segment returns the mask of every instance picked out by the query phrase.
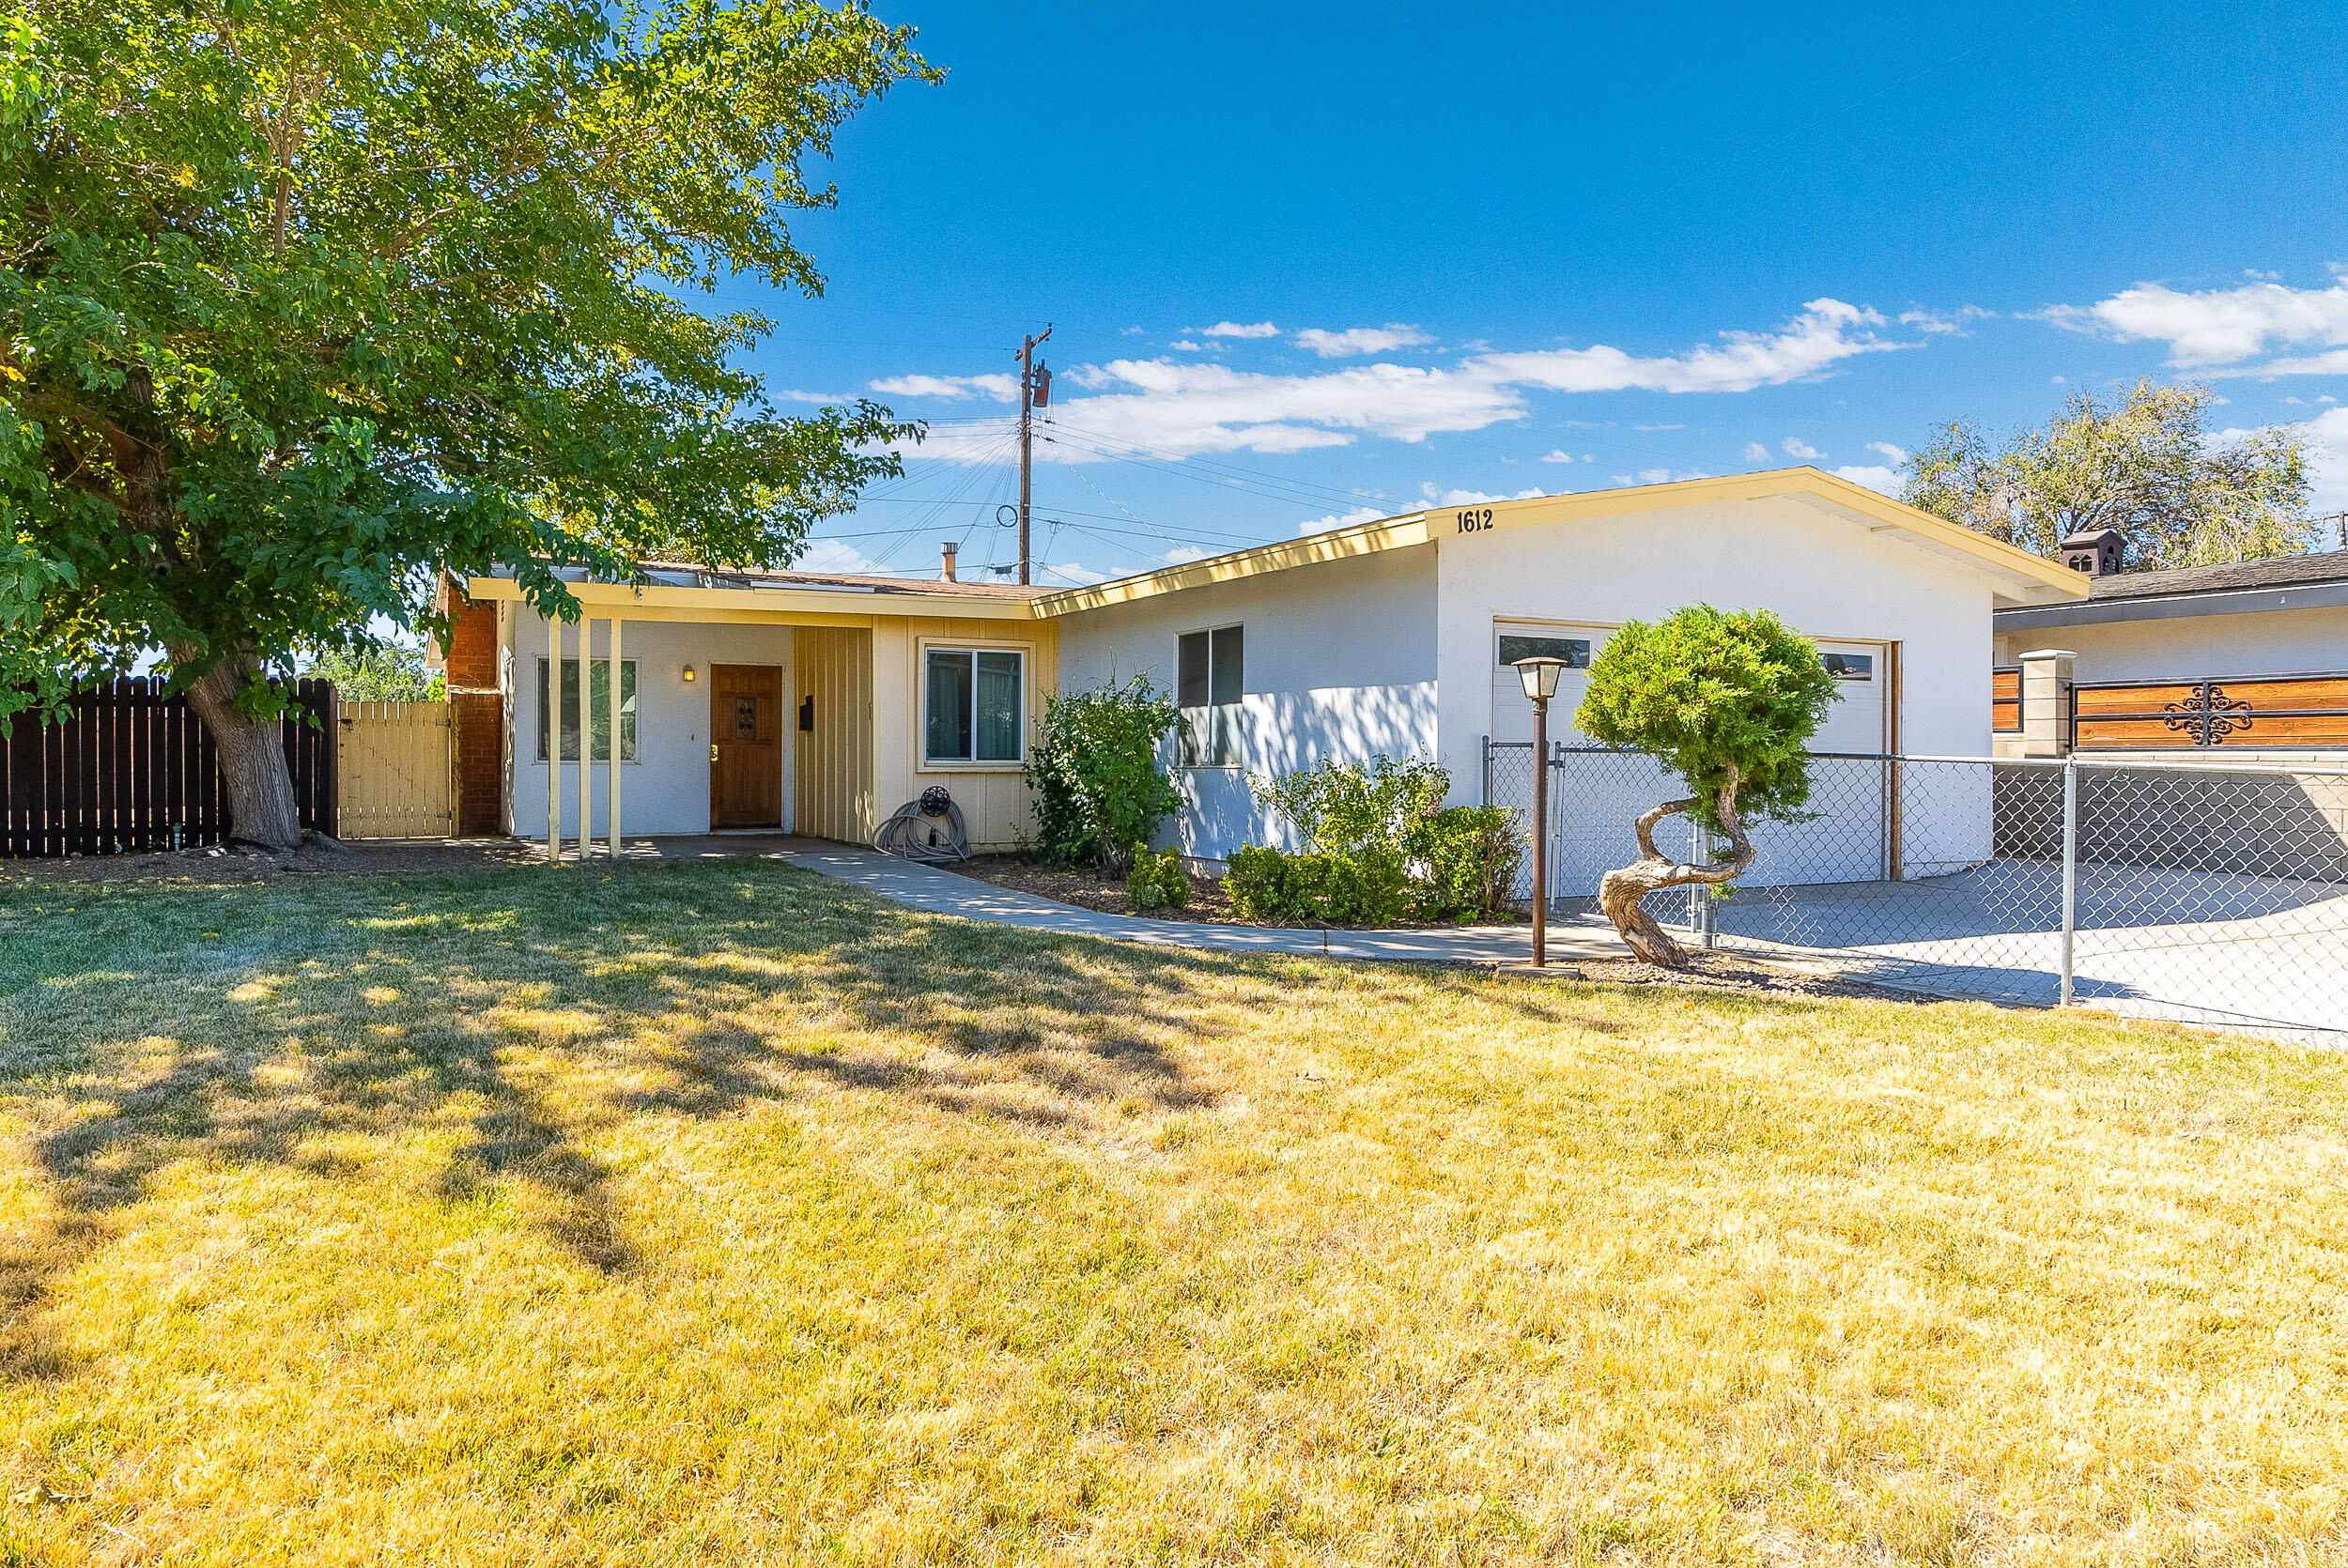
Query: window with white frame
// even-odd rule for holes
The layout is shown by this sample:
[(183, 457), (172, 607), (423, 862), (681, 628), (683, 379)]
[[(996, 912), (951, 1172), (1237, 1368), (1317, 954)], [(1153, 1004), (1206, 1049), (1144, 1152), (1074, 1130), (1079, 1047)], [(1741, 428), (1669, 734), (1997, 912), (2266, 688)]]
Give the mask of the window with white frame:
[[(610, 659), (593, 659), (589, 669), (588, 725), (591, 761), (606, 761), (610, 756)], [(580, 698), (579, 659), (566, 657), (562, 663), (560, 708), (562, 761), (572, 761), (579, 759)], [(637, 662), (623, 658), (620, 672), (620, 755), (623, 761), (637, 761)], [(540, 762), (548, 760), (549, 722), (555, 707), (549, 700), (549, 661), (542, 657), (537, 660), (537, 716), (536, 757)]]
[(1024, 651), (933, 647), (926, 649), (924, 678), (924, 760), (930, 763), (974, 762), (1017, 762), (1023, 759)]
[(1244, 688), (1244, 626), (1236, 625), (1182, 634), (1178, 641), (1177, 699), (1187, 727), (1181, 746), (1181, 765), (1213, 767), (1241, 765), (1241, 705)]

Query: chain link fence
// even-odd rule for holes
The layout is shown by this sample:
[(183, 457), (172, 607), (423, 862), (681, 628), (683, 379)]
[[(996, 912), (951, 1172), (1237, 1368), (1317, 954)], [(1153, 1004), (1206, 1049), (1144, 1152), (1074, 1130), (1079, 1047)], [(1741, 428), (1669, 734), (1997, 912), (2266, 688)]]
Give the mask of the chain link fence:
[[(1653, 894), (1648, 911), (1684, 941), (1821, 963), (1848, 977), (1945, 995), (2045, 1007), (2074, 1002), (2130, 1014), (2241, 1029), (2312, 1043), (2348, 1046), (2348, 765), (2225, 763), (2078, 757), (2040, 761), (1821, 754), (1811, 761), (1812, 798), (1800, 820), (1753, 825), (1757, 860), (1725, 899), (1691, 887)], [(1686, 792), (1678, 778), (1639, 754), (1554, 746), (1550, 760), (1552, 906), (1561, 918), (1597, 917), (1596, 894), (1603, 873), (1638, 856), (1632, 824), (1643, 810)], [(1534, 757), (1529, 744), (1487, 743), (1486, 801), (1530, 810)], [(1696, 861), (1711, 853), (1682, 818), (1660, 828), (1657, 847)], [(1529, 855), (1517, 896), (1531, 897)]]

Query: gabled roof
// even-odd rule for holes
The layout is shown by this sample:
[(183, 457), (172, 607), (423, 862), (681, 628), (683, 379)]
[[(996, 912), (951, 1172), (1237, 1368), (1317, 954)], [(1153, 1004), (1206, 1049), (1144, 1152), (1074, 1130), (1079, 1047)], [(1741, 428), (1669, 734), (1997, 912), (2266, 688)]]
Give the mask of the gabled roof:
[(2059, 627), (2348, 607), (2348, 552), (2339, 551), (2250, 561), (2115, 575), (2090, 579), (2088, 600), (2062, 605), (1999, 608), (1995, 621), (2000, 631), (2047, 630)]
[(2348, 552), (2329, 552), (2248, 561), (2141, 572), (2128, 572), (2090, 579), (2090, 596), (2094, 602), (2321, 583), (2348, 582)]
[[(1875, 530), (1897, 530), (1917, 546), (1985, 570), (1998, 581), (1997, 598), (2016, 605), (2066, 603), (2086, 597), (2089, 586), (2083, 575), (1811, 467), (1477, 504), (1470, 510), (1489, 516), (1488, 528), (1506, 529), (1617, 516), (1724, 502), (1786, 499), (1847, 517)], [(1327, 532), (1245, 549), (1084, 588), (1049, 592), (1033, 603), (1038, 616), (1060, 615), (1320, 562), (1429, 543), (1457, 530), (1458, 508), (1417, 511)]]

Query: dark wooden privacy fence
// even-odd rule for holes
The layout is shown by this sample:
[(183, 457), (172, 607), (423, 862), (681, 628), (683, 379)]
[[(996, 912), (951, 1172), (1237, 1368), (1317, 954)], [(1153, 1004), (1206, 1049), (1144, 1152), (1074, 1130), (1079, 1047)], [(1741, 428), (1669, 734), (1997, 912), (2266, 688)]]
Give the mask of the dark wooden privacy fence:
[(2072, 687), (2074, 747), (2084, 750), (2208, 747), (2340, 748), (2348, 746), (2348, 674), (2322, 674), (2219, 678), (2163, 683), (2082, 683)]
[[(162, 696), (162, 682), (130, 678), (77, 696), (60, 716), (23, 713), (0, 723), (0, 856), (25, 857), (116, 853), (224, 843), (234, 829), (210, 736), (182, 698)], [(302, 827), (336, 831), (336, 699), (331, 682), (298, 681), (281, 730)]]

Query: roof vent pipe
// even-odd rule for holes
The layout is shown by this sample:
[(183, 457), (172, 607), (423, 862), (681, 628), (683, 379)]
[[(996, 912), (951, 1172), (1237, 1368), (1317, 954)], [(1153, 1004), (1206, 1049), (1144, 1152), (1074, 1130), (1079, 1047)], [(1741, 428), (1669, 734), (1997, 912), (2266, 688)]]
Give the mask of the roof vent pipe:
[(942, 543), (942, 576), (944, 581), (952, 582), (958, 581), (956, 561), (958, 549), (958, 542), (948, 541)]

